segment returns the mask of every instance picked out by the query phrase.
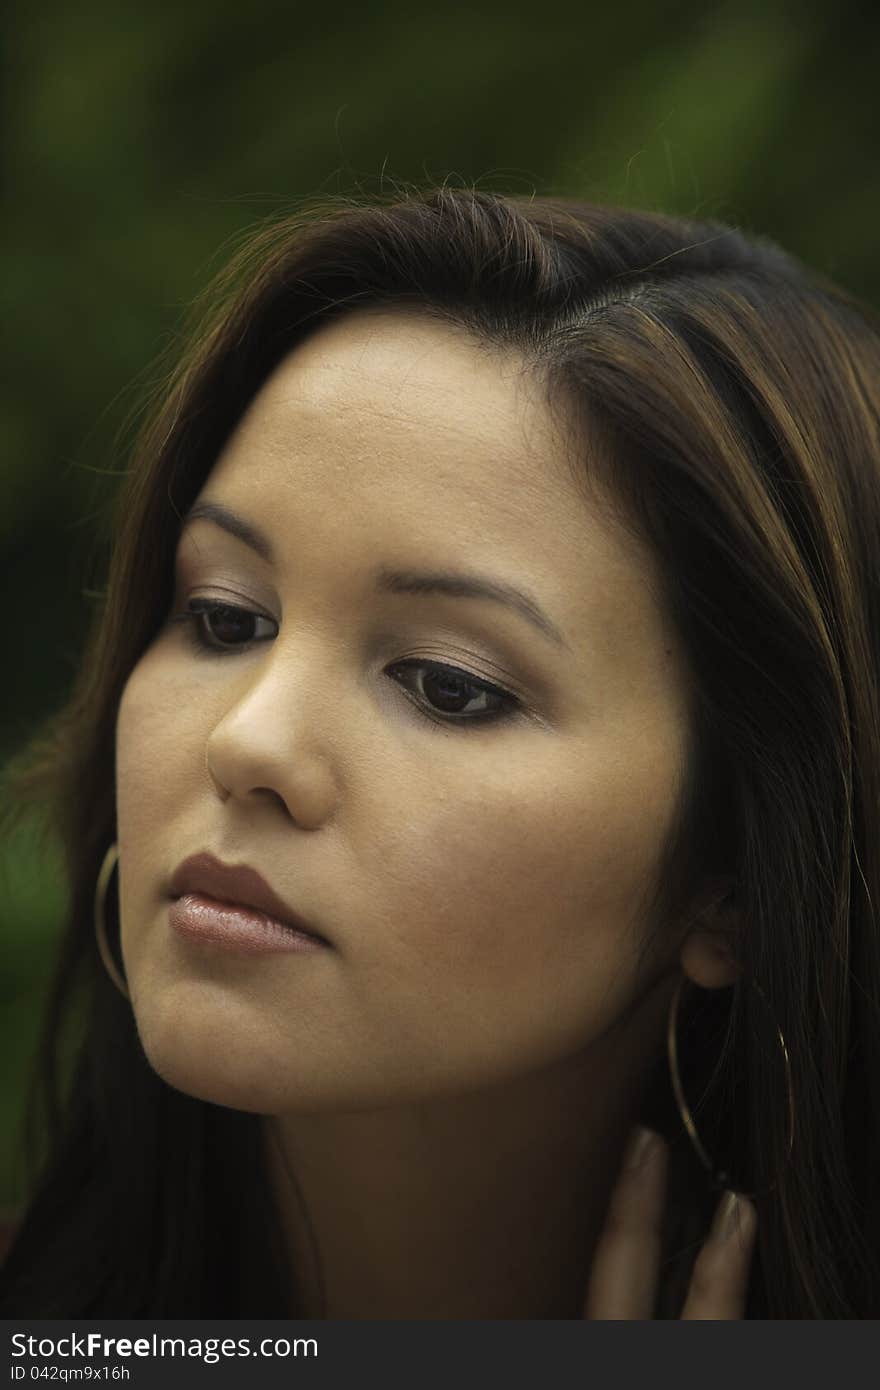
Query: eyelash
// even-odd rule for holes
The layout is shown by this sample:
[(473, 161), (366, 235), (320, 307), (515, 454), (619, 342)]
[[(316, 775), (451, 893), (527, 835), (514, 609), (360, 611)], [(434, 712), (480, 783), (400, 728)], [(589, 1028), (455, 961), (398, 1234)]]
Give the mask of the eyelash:
[[(459, 680), (479, 694), (488, 694), (501, 702), (498, 709), (475, 715), (458, 716), (443, 714), (426, 705), (422, 699), (413, 702), (428, 721), (448, 727), (452, 725), (496, 724), (512, 718), (522, 706), (520, 700), (509, 692), (479, 679), (459, 668), (427, 660), (408, 659), (394, 664), (389, 669), (423, 669)], [(205, 655), (223, 656), (250, 650), (260, 639), (252, 639), (236, 645), (224, 645), (210, 640), (206, 635), (208, 618), (217, 612), (269, 622), (274, 621), (255, 611), (213, 600), (196, 598), (190, 601), (186, 609), (173, 617), (170, 622), (185, 624), (187, 639), (195, 651)]]

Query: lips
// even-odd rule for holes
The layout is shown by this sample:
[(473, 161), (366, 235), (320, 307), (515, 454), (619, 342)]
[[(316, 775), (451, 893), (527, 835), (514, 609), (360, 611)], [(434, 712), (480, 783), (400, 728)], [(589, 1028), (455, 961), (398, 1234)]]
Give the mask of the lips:
[(220, 902), (254, 909), (296, 931), (305, 933), (330, 944), (314, 925), (292, 909), (286, 902), (277, 895), (257, 870), (245, 864), (227, 865), (205, 850), (189, 857), (177, 866), (171, 879), (170, 896), (175, 899), (189, 893), (203, 894)]

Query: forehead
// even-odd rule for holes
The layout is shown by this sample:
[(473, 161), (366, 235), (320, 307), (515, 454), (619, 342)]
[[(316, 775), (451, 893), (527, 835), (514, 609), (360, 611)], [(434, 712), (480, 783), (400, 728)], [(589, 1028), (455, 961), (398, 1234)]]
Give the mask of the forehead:
[(463, 329), (410, 311), (359, 311), (328, 323), (295, 349), (275, 370), (248, 413), (258, 415), (265, 442), (289, 451), (291, 423), (295, 420), (302, 442), (315, 437), (326, 447), (358, 459), (366, 474), (429, 488), (435, 483), (468, 488), (476, 498), (482, 493), (496, 504), (520, 498), (522, 510), (538, 497), (547, 507), (564, 482), (562, 431), (543, 403), (541, 386), (519, 354), (480, 344)]
[[(205, 489), (211, 497), (238, 506), (270, 531), (288, 535), (303, 565), (313, 547), (316, 556), (370, 557), (380, 563), (451, 565), (463, 561), (533, 587), (573, 647), (589, 643), (619, 656), (630, 646), (642, 644), (641, 665), (654, 647), (667, 649), (672, 638), (657, 602), (656, 572), (649, 552), (612, 520), (608, 507), (572, 481), (572, 435), (547, 407), (541, 381), (518, 353), (486, 348), (460, 328), (409, 312), (386, 310), (348, 314), (323, 326), (282, 361), (255, 398), (223, 452)], [(592, 441), (580, 438), (576, 448), (589, 451)]]

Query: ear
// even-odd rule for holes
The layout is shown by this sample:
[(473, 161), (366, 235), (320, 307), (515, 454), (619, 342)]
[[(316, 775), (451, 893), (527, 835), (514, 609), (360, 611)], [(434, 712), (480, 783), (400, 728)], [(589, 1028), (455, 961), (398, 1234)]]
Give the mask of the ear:
[(680, 951), (680, 961), (683, 972), (695, 983), (705, 989), (723, 988), (734, 984), (742, 973), (742, 967), (735, 958), (734, 944), (739, 934), (740, 921), (739, 912), (729, 898), (732, 879), (715, 883), (705, 896), (705, 905), (700, 911), (695, 922), (683, 940)]

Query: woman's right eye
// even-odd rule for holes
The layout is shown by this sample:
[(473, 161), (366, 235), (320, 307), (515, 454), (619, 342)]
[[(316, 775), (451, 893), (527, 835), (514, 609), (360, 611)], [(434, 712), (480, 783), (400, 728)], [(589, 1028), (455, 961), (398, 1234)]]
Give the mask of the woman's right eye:
[(186, 624), (188, 638), (195, 649), (201, 652), (225, 653), (246, 651), (258, 641), (274, 636), (272, 632), (258, 636), (249, 631), (253, 624), (265, 623), (278, 630), (274, 621), (254, 611), (222, 603), (212, 599), (196, 598), (191, 600), (185, 609), (170, 621)]

